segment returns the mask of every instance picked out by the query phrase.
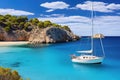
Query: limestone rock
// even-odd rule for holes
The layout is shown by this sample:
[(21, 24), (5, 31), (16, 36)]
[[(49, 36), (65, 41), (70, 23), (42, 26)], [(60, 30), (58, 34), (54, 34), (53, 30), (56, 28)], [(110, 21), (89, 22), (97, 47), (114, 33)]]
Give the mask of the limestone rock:
[(95, 38), (104, 38), (104, 35), (102, 34), (96, 34), (92, 37)]
[(1, 41), (5, 40), (4, 33), (5, 33), (3, 29), (0, 27), (0, 41)]
[(0, 41), (27, 41), (29, 37), (30, 34), (24, 30), (18, 30), (10, 32), (5, 32), (1, 27), (0, 29)]
[(77, 40), (79, 39), (79, 37), (75, 35), (70, 31), (65, 30), (60, 28), (54, 27), (49, 27), (42, 29), (36, 27), (31, 30), (33, 31), (18, 30), (12, 30), (11, 32), (7, 32), (3, 29), (5, 28), (0, 27), (0, 41), (28, 41), (32, 43), (32, 44), (35, 43), (35, 44), (38, 43), (50, 43), (65, 42)]
[(33, 29), (33, 31), (31, 33), (29, 40), (31, 43), (49, 43), (64, 42), (71, 41), (79, 39), (79, 37), (75, 35), (71, 32), (58, 28), (54, 27), (47, 27), (49, 28), (41, 29)]

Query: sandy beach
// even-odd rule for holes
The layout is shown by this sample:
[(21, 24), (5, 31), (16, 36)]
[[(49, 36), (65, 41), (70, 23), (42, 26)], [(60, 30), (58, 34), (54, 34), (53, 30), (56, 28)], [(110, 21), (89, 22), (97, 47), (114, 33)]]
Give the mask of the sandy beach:
[(12, 42), (2, 41), (4, 42), (0, 42), (0, 47), (5, 46), (18, 46), (27, 45), (28, 43), (28, 41), (10, 41)]

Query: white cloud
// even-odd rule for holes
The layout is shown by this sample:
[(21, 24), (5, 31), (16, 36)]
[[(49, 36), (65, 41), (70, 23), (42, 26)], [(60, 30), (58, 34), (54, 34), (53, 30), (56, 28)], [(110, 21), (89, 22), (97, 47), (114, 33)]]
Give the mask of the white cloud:
[(52, 9), (48, 9), (50, 10), (46, 10), (46, 12), (51, 12), (55, 10)]
[(64, 17), (64, 14), (54, 14), (48, 15), (40, 14), (40, 17)]
[(67, 9), (69, 6), (70, 5), (66, 3), (61, 1), (58, 1), (54, 2), (46, 2), (39, 5), (43, 7), (50, 9), (45, 12), (51, 12), (57, 9)]
[[(59, 16), (61, 17), (57, 16), (59, 17), (39, 17), (38, 19), (43, 21), (48, 20), (49, 20), (56, 23), (63, 25), (67, 25), (70, 26), (70, 27), (74, 33), (79, 34), (77, 35), (82, 35), (86, 36), (87, 35), (91, 35), (91, 27), (90, 22), (91, 24), (91, 19), (87, 17), (83, 16), (61, 16), (63, 17)], [(120, 16), (99, 16), (95, 18), (94, 21), (94, 26), (95, 24), (94, 29), (94, 33), (102, 33), (107, 36), (120, 36)]]
[(110, 3), (112, 4), (107, 5), (106, 7), (109, 9), (113, 10), (120, 9), (120, 4)]
[(41, 17), (38, 19), (43, 20), (49, 20), (53, 22), (61, 24), (68, 23), (85, 23), (89, 21), (89, 18), (81, 16), (69, 16), (67, 17), (63, 16), (59, 16), (57, 17)]
[(76, 7), (82, 10), (91, 10), (91, 6), (93, 2), (93, 5), (94, 11), (103, 12), (114, 12), (114, 10), (120, 10), (120, 4), (111, 3), (111, 4), (106, 3), (102, 2), (94, 1), (95, 2), (89, 1), (87, 1), (82, 4), (77, 4)]
[(7, 14), (19, 16), (24, 15), (34, 15), (34, 13), (29, 12), (20, 10), (10, 9), (6, 9), (0, 8), (0, 14), (2, 15), (6, 15)]
[(105, 13), (109, 12), (113, 12), (117, 10), (120, 10), (120, 4), (111, 3), (107, 3), (98, 1), (91, 2), (93, 1), (87, 1), (82, 4), (83, 3), (78, 4), (74, 7), (69, 7), (70, 5), (62, 1), (58, 1), (54, 2), (46, 2), (39, 5), (46, 8), (49, 9), (45, 11), (47, 12), (51, 12), (57, 9), (76, 9), (87, 10), (91, 10), (92, 3), (93, 5), (94, 11), (103, 12), (107, 12)]

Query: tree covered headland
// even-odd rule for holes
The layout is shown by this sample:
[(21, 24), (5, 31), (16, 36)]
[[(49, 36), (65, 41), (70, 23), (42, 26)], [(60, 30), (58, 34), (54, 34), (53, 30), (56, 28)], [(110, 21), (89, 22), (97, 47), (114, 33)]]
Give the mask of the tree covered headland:
[(51, 26), (60, 28), (64, 29), (68, 31), (71, 31), (69, 27), (67, 26), (62, 26), (55, 23), (53, 23), (50, 21), (40, 21), (36, 18), (33, 18), (29, 20), (26, 16), (13, 16), (8, 14), (6, 15), (0, 15), (0, 27), (1, 27), (7, 32), (9, 32), (15, 30), (23, 30), (30, 31), (34, 28), (32, 27), (38, 26), (39, 28), (43, 28), (50, 27)]

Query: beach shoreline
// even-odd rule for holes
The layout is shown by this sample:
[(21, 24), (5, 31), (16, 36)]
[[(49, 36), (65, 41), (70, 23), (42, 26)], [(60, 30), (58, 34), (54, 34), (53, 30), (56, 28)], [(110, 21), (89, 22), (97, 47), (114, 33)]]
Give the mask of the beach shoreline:
[(30, 42), (26, 41), (0, 41), (0, 47), (7, 46), (19, 46), (26, 45)]

